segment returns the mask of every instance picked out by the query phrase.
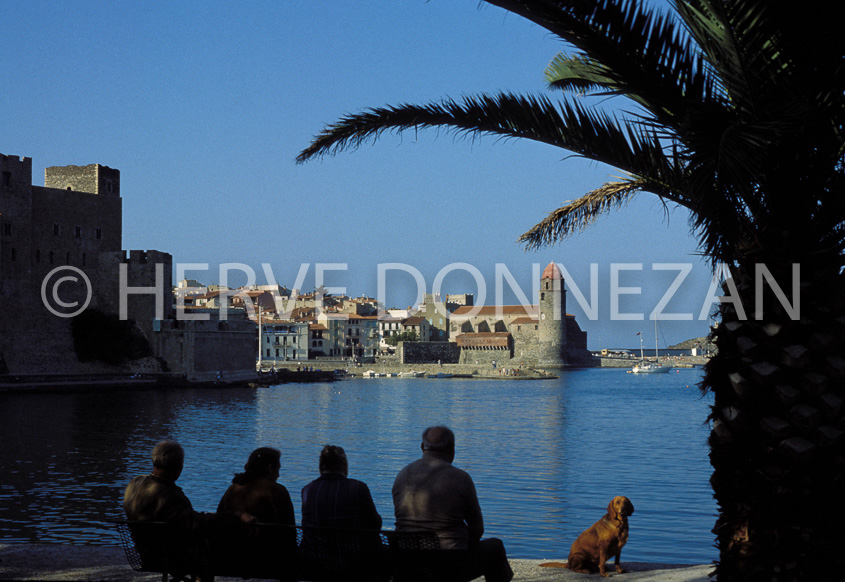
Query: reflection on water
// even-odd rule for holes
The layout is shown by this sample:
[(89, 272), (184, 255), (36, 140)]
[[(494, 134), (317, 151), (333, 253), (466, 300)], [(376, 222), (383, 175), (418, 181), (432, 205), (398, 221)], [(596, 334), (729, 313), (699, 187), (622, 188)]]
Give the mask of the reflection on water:
[(716, 557), (711, 533), (716, 511), (709, 486), (705, 420), (709, 403), (698, 395), (699, 371), (685, 370), (667, 375), (636, 376), (617, 369), (567, 372), (560, 380), (510, 381), (407, 379), (359, 380), (329, 384), (290, 384), (260, 389), (221, 389), (62, 394), (0, 394), (0, 469), (0, 542), (118, 543), (106, 520), (121, 517), (122, 490), (130, 478), (149, 471), (149, 449), (163, 437), (179, 441), (186, 450), (186, 466), (179, 483), (198, 510), (212, 511), (253, 448), (270, 445), (282, 449), (281, 482), (289, 489), (298, 512), (300, 488), (317, 476), (318, 453), (324, 443), (342, 444), (349, 457), (351, 476), (367, 482), (387, 528), (392, 525), (391, 484), (398, 470), (419, 456), (419, 440), (423, 427), (445, 423), (455, 430), (457, 441), (456, 465), (472, 473), (485, 515), (486, 536), (502, 537), (512, 557), (537, 558), (565, 557), (572, 539), (601, 516), (613, 495), (627, 495), (636, 507), (623, 560), (674, 563), (707, 563)]

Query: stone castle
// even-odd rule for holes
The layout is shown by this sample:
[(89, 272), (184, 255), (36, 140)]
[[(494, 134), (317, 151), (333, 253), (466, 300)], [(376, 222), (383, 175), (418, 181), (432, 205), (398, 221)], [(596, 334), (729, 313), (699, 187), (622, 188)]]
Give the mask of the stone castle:
[[(217, 369), (238, 370), (254, 368), (253, 342), (243, 341), (245, 334), (254, 335), (251, 321), (176, 321), (171, 298), (172, 256), (156, 250), (127, 252), (122, 249), (122, 205), (119, 170), (100, 165), (49, 167), (45, 169), (45, 187), (32, 185), (32, 159), (0, 154), (0, 298), (4, 307), (0, 313), (0, 373), (23, 374), (121, 372), (125, 371), (172, 372), (195, 380), (216, 374)], [(121, 277), (124, 287), (141, 291), (121, 294)], [(122, 302), (125, 317), (120, 317)]]

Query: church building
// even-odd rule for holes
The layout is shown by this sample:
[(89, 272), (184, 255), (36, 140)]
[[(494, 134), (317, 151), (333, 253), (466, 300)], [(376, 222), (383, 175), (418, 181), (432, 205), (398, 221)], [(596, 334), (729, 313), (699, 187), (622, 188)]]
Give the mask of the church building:
[(566, 313), (566, 300), (563, 276), (558, 266), (553, 261), (544, 270), (541, 276), (537, 305), (461, 306), (450, 314), (450, 341), (455, 341), (460, 349), (460, 363), (495, 363), (502, 367), (526, 366), (551, 369), (571, 366), (588, 365), (590, 357), (587, 348), (587, 335), (580, 328), (573, 315)]

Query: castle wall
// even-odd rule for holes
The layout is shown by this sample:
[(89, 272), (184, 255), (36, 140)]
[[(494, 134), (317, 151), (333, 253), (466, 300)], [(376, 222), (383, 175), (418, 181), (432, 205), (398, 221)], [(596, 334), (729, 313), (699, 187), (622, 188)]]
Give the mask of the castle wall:
[[(102, 282), (97, 304), (100, 309), (107, 313), (120, 314), (121, 301), (120, 276), (121, 267), (126, 268), (126, 279), (125, 306), (127, 319), (133, 320), (141, 332), (152, 344), (153, 336), (153, 328), (157, 319), (172, 319), (174, 315), (172, 292), (172, 257), (169, 253), (153, 250), (132, 250), (128, 252), (120, 251), (99, 254), (98, 275)], [(161, 314), (157, 313), (158, 297), (152, 292), (156, 290), (161, 298)], [(129, 288), (135, 288), (146, 291), (142, 293), (129, 292)]]
[(491, 365), (495, 361), (497, 366), (514, 361), (512, 349), (503, 348), (493, 348), (489, 349), (471, 348), (462, 347), (460, 350), (459, 364), (466, 364)]
[[(29, 257), (34, 285), (38, 288), (48, 273), (61, 266), (72, 266), (82, 270), (89, 279), (95, 292), (110, 284), (111, 275), (102, 272), (98, 259), (101, 253), (120, 251), (122, 232), (122, 200), (118, 198), (104, 198), (91, 193), (32, 187), (32, 211), (34, 219), (31, 230), (31, 252)], [(65, 286), (63, 293), (83, 292), (82, 286)], [(74, 300), (84, 299), (75, 295)]]
[(397, 351), (401, 362), (404, 364), (427, 363), (459, 363), (460, 348), (453, 342), (399, 342)]
[(206, 321), (181, 321), (173, 319), (161, 322), (153, 337), (154, 350), (165, 364), (169, 372), (183, 374), (190, 380), (204, 381), (213, 380), (218, 371), (223, 371), (224, 375), (236, 373), (255, 373), (257, 349), (257, 326), (247, 318), (239, 319), (231, 318), (225, 321), (214, 319)]
[(587, 333), (581, 329), (574, 316), (568, 315), (566, 319), (566, 331), (567, 337), (566, 341), (567, 349), (567, 364), (575, 366), (591, 366), (596, 365), (595, 360), (591, 355), (587, 346)]
[(539, 323), (512, 325), (510, 331), (513, 338), (514, 348), (514, 355), (513, 359), (518, 363), (533, 367), (538, 361), (540, 355), (539, 351), (538, 332)]

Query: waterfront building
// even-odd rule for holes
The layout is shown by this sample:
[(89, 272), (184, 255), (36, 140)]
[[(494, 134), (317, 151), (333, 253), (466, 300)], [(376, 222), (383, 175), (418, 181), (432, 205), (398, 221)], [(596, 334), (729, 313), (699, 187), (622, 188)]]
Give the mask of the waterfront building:
[(346, 322), (345, 339), (343, 350), (344, 357), (359, 358), (367, 358), (374, 357), (378, 350), (379, 339), (378, 322), (377, 316), (373, 315), (364, 316), (358, 315), (349, 315)]
[(309, 323), (287, 320), (262, 320), (262, 360), (264, 364), (289, 361), (303, 361), (308, 359), (309, 333)]
[(401, 322), (401, 329), (400, 333), (406, 333), (410, 332), (415, 333), (421, 342), (429, 341), (430, 334), (429, 323), (427, 319), (421, 316), (413, 316), (405, 319)]
[(401, 334), (401, 330), (402, 321), (408, 317), (395, 316), (389, 313), (378, 320), (379, 340), (380, 338), (379, 345), (380, 350), (387, 351), (393, 348), (385, 341), (389, 336)]

